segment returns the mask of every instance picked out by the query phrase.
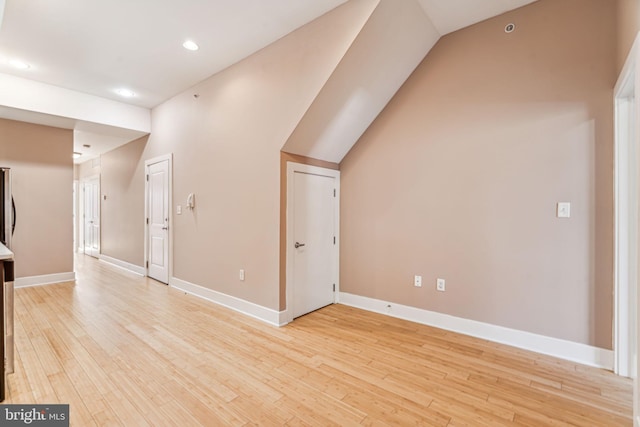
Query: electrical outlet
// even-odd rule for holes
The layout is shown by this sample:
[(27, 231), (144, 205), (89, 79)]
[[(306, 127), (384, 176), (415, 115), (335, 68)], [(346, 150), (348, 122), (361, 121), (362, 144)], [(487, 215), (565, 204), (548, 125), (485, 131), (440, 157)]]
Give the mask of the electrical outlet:
[(439, 291), (443, 292), (446, 290), (445, 285), (445, 279), (438, 278), (437, 280), (436, 287), (437, 291)]
[(245, 271), (244, 269), (240, 269), (239, 272), (239, 279), (240, 281), (244, 281), (245, 279)]
[(421, 287), (422, 285), (422, 276), (416, 275), (414, 277), (414, 286), (417, 287)]

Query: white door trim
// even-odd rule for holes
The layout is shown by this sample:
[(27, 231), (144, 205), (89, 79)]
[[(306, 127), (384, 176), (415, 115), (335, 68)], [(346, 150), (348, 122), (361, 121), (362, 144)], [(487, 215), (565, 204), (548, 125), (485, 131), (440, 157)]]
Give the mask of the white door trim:
[(637, 141), (637, 131), (630, 127), (636, 120), (639, 99), (636, 95), (636, 60), (638, 45), (636, 41), (630, 52), (614, 90), (615, 126), (615, 165), (614, 169), (615, 221), (615, 245), (614, 266), (615, 308), (614, 329), (615, 373), (624, 376), (631, 376), (633, 369), (632, 362), (634, 350), (632, 346), (634, 340), (631, 336), (635, 320), (634, 305), (629, 301), (634, 292), (635, 275), (633, 271), (637, 265), (634, 255), (637, 247), (636, 219), (631, 208), (637, 205), (637, 192), (632, 192), (637, 183), (637, 177), (633, 162), (629, 161), (629, 156), (636, 151)]
[(340, 291), (339, 280), (339, 274), (340, 222), (340, 171), (336, 170), (313, 166), (292, 162), (287, 162), (287, 196), (286, 219), (286, 313), (285, 318), (287, 323), (293, 321), (293, 312), (292, 308), (293, 298), (293, 277), (294, 235), (293, 208), (294, 188), (293, 183), (294, 177), (294, 173), (305, 173), (331, 177), (335, 179), (336, 189), (336, 202), (334, 208), (334, 215), (336, 239), (335, 251), (333, 259), (335, 276), (333, 281), (336, 285), (334, 296), (334, 303), (338, 303), (338, 296)]
[(81, 186), (79, 180), (75, 179), (73, 181), (73, 250), (74, 254), (78, 252), (79, 242), (79, 208), (80, 192)]
[(169, 255), (168, 274), (169, 283), (173, 275), (173, 208), (172, 197), (173, 193), (172, 186), (172, 172), (173, 168), (172, 165), (173, 153), (160, 156), (145, 161), (144, 177), (145, 181), (144, 204), (145, 208), (144, 221), (144, 272), (145, 276), (148, 276), (149, 270), (148, 266), (149, 254), (148, 242), (149, 236), (149, 231), (147, 221), (149, 214), (149, 209), (148, 202), (149, 198), (147, 177), (149, 173), (149, 167), (154, 164), (164, 161), (168, 161), (168, 177), (169, 223), (168, 238), (169, 246), (168, 251)]
[(84, 254), (84, 193), (84, 180), (78, 180), (77, 208), (77, 215), (76, 219), (77, 223), (75, 226), (78, 230), (76, 246), (75, 250), (79, 253)]
[(640, 385), (638, 379), (638, 348), (640, 344), (640, 324), (639, 320), (640, 293), (638, 289), (638, 253), (639, 245), (638, 222), (638, 172), (640, 168), (640, 115), (640, 32), (636, 37), (614, 89), (615, 127), (615, 147), (614, 186), (615, 208), (614, 253), (614, 345), (615, 359), (614, 370), (618, 375), (634, 377), (634, 426), (640, 427)]

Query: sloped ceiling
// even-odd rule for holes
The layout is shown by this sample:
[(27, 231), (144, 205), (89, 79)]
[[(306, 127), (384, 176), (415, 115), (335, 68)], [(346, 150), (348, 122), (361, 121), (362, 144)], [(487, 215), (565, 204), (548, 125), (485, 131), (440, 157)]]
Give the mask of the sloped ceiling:
[(534, 2), (535, 0), (425, 0), (418, 0), (418, 1), (433, 23), (440, 34), (443, 35), (460, 29)]
[(439, 33), (415, 0), (380, 0), (376, 8), (348, 51), (284, 146), (284, 151), (332, 162), (339, 162), (349, 150), (439, 38)]
[(442, 35), (532, 2), (528, 0), (380, 0), (377, 7), (328, 81), (283, 147), (283, 151), (336, 163), (340, 162)]
[[(111, 141), (104, 149), (112, 149), (116, 134), (121, 144), (127, 142), (122, 128), (135, 131), (131, 135), (144, 133), (150, 109), (187, 88), (244, 58), (312, 20), (346, 2), (367, 1), (377, 3), (374, 11), (283, 148), (287, 151), (331, 161), (339, 162), (370, 124), (441, 35), (529, 3), (534, 0), (269, 0), (135, 0), (66, 0), (62, 2), (47, 0), (0, 0), (0, 89), (0, 116), (26, 121), (56, 123), (60, 126), (82, 130), (88, 128), (99, 129), (107, 138), (96, 137), (96, 142)], [(90, 121), (83, 117), (83, 110), (68, 116), (70, 98), (76, 108), (89, 98), (93, 105), (108, 105), (109, 119), (95, 118), (101, 111), (94, 109)], [(45, 92), (58, 94), (66, 90), (68, 94), (49, 99), (40, 96), (37, 102), (26, 102), (16, 94), (16, 81), (22, 89), (30, 81), (37, 83), (27, 93), (42, 93), (43, 85), (50, 85)], [(113, 123), (114, 111), (124, 118), (133, 106), (141, 122), (132, 129)], [(201, 46), (198, 52), (187, 52), (181, 45), (185, 39), (193, 39)], [(16, 59), (29, 63), (29, 69), (14, 69), (9, 63)], [(133, 98), (122, 98), (115, 91), (124, 87), (136, 93)]]

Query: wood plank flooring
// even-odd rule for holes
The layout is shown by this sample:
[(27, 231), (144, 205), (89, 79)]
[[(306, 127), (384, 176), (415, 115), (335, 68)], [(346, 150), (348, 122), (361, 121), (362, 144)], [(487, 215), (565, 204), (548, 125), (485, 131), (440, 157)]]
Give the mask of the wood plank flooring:
[(77, 262), (78, 282), (16, 289), (16, 372), (8, 377), (7, 403), (69, 403), (72, 426), (347, 426), (354, 425), (381, 426), (545, 426), (632, 426), (632, 382), (612, 373), (340, 305), (329, 306), (279, 329), (82, 255)]

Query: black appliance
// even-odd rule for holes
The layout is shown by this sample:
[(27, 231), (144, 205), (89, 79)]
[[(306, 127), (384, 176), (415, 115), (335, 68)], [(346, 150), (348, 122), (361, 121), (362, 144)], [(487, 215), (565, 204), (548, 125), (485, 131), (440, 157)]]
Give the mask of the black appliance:
[[(5, 292), (2, 292), (3, 302), (0, 306), (0, 328), (5, 331), (5, 339), (0, 341), (0, 360), (6, 361), (2, 365), (2, 372), (0, 372), (0, 402), (5, 400), (6, 375), (13, 372), (13, 295), (14, 267), (13, 254), (2, 245), (0, 248), (0, 284)], [(7, 332), (9, 329), (11, 332), (10, 340)], [(11, 362), (11, 371), (8, 369), (9, 361)], [(6, 296), (9, 296), (11, 301), (9, 304)]]
[(12, 240), (16, 222), (16, 215), (15, 204), (12, 196), (11, 179), (11, 168), (0, 167), (0, 242), (3, 246), (0, 250), (0, 286), (2, 287), (0, 309), (0, 331), (4, 331), (3, 338), (0, 343), (0, 361), (4, 361), (2, 365), (0, 392), (0, 400), (4, 400), (6, 374), (13, 373), (14, 369), (14, 265), (12, 249)]
[(11, 183), (11, 168), (0, 167), (0, 242), (4, 244), (8, 249), (12, 250), (12, 236), (15, 230), (16, 220), (15, 202), (12, 196)]

